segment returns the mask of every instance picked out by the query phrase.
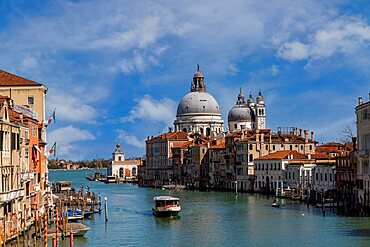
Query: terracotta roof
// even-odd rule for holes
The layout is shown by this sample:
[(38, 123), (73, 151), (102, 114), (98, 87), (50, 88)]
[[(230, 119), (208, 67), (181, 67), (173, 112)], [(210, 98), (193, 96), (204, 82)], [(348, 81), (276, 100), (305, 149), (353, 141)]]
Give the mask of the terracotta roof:
[(3, 86), (42, 86), (42, 84), (36, 82), (10, 73), (0, 69), (0, 87)]
[(186, 132), (169, 132), (162, 134), (158, 136), (152, 138), (149, 140), (153, 140), (168, 139), (187, 139), (188, 135)]
[(256, 159), (257, 160), (263, 160), (280, 159), (287, 159), (291, 153), (293, 155), (293, 159), (306, 159), (306, 157), (305, 155), (294, 150), (286, 150), (284, 151), (280, 151), (269, 154), (268, 155), (262, 156)]
[(173, 142), (173, 144), (172, 148), (187, 148), (190, 144), (191, 146), (193, 142), (191, 141), (179, 141), (177, 142)]
[(224, 149), (225, 147), (225, 142), (221, 142), (221, 143), (214, 145), (211, 146), (212, 149)]
[(142, 161), (140, 160), (126, 160), (124, 161), (113, 161), (113, 165), (141, 165), (142, 163)]
[(314, 153), (316, 154), (311, 154), (311, 158), (316, 159), (329, 159), (329, 155), (324, 153)]

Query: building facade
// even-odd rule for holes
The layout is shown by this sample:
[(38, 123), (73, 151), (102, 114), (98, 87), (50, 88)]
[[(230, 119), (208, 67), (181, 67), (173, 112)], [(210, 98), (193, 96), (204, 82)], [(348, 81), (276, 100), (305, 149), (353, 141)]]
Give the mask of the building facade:
[(112, 154), (112, 160), (110, 164), (108, 164), (107, 169), (107, 175), (110, 176), (115, 176), (118, 181), (129, 182), (136, 182), (138, 177), (138, 172), (139, 168), (142, 164), (142, 160), (140, 159), (135, 159), (127, 160), (125, 159), (125, 155), (119, 144), (117, 144), (115, 150)]
[(358, 104), (355, 109), (356, 115), (358, 148), (357, 153), (358, 162), (357, 165), (357, 185), (358, 193), (360, 204), (370, 206), (370, 143), (370, 101), (364, 103), (361, 97), (358, 100)]

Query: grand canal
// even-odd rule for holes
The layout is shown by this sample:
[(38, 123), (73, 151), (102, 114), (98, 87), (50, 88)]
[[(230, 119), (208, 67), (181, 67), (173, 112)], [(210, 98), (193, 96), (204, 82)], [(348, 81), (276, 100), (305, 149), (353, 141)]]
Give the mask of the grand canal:
[[(85, 180), (85, 176), (92, 174), (94, 170), (60, 171), (50, 171), (49, 176), (51, 181), (59, 181), (63, 180), (72, 181), (74, 187), (89, 186), (92, 191), (100, 192), (103, 198), (108, 197), (109, 221), (105, 223), (104, 214), (96, 214), (93, 219), (86, 220), (82, 223), (91, 228), (84, 237), (75, 237), (75, 246), (334, 246), (370, 246), (370, 218), (349, 218), (338, 216), (327, 212), (324, 218), (321, 209), (309, 208), (286, 200), (281, 208), (274, 208), (270, 206), (272, 198), (254, 194), (242, 194), (236, 195), (226, 192), (170, 191), (164, 191), (159, 189), (143, 188), (128, 184), (107, 184)], [(168, 195), (180, 197), (182, 209), (178, 218), (171, 219), (155, 218), (151, 212), (153, 197), (159, 195)], [(61, 246), (69, 246), (68, 240), (63, 242)]]

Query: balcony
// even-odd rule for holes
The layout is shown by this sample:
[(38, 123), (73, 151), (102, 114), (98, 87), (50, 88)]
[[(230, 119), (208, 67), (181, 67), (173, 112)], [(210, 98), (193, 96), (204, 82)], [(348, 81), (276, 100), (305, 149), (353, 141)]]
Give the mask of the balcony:
[(0, 195), (0, 201), (3, 202), (7, 202), (24, 196), (24, 190), (22, 189), (17, 189), (19, 190), (15, 190), (7, 192), (1, 192)]

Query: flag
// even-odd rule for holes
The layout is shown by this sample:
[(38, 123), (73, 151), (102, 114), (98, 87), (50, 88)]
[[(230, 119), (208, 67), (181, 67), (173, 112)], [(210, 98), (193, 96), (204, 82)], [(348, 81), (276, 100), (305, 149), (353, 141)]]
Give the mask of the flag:
[(55, 122), (55, 108), (53, 112), (51, 115), (48, 120), (47, 125), (48, 126), (54, 119), (54, 124)]
[(56, 142), (55, 142), (49, 152), (49, 155), (52, 155), (54, 152), (54, 157), (56, 154)]

